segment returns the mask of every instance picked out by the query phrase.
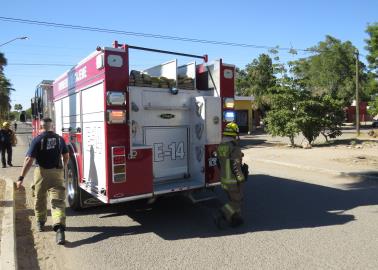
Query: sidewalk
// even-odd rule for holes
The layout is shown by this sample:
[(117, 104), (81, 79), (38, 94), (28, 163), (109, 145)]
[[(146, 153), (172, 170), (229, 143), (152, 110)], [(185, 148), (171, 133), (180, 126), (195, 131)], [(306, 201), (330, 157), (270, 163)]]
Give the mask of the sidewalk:
[[(14, 184), (19, 176), (28, 144), (27, 140), (23, 140), (22, 137), (18, 136), (19, 141), (17, 146), (13, 148), (13, 163), (14, 167), (0, 168), (0, 181), (5, 184), (0, 186), (0, 194), (4, 194), (4, 198), (0, 196), (0, 202), (1, 210), (3, 213), (2, 220), (0, 215), (0, 269), (7, 270), (17, 269), (17, 264), (16, 229), (15, 225), (16, 221), (16, 202)], [(30, 182), (32, 178), (32, 174), (30, 171), (29, 174), (24, 181)]]
[(10, 178), (5, 178), (5, 180), (2, 180), (2, 185), (0, 185), (0, 192), (4, 196), (0, 196), (1, 201), (0, 202), (1, 209), (0, 220), (0, 236), (1, 234), (0, 243), (0, 269), (9, 270), (17, 269), (17, 263), (16, 248), (15, 239), (16, 233), (14, 223), (15, 225), (15, 215), (14, 194), (13, 190), (14, 190), (13, 182)]

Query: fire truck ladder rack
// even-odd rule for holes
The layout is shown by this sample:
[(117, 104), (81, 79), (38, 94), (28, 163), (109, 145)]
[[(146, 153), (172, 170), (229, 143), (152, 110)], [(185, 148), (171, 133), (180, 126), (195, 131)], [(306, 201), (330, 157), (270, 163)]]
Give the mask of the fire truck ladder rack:
[(120, 44), (116, 41), (114, 41), (113, 46), (116, 48), (120, 47), (134, 49), (148, 51), (160, 53), (170, 54), (175, 55), (189, 57), (195, 58), (199, 58), (204, 60), (204, 62), (208, 62), (208, 55), (201, 55), (203, 56), (190, 54), (176, 52), (170, 51), (161, 50), (149, 48), (142, 47), (129, 45), (124, 44)]

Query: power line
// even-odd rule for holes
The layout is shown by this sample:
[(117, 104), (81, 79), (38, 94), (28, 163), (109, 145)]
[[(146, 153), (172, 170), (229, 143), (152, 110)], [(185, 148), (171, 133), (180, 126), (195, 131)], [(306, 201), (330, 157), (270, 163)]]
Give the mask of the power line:
[[(324, 51), (315, 49), (305, 49), (281, 47), (275, 46), (259, 45), (240, 43), (221, 41), (207, 40), (191, 38), (174, 36), (162, 35), (147, 33), (135, 32), (94, 27), (76, 25), (56, 23), (43, 21), (29, 20), (17, 18), (5, 17), (0, 16), (0, 21), (12, 22), (17, 23), (50, 27), (57, 28), (61, 28), (77, 30), (96, 32), (106, 33), (127, 35), (140, 37), (161, 39), (198, 43), (227, 46), (249, 48), (262, 49), (275, 50), (288, 51), (289, 53), (304, 52), (310, 53), (323, 52), (328, 52)], [(7, 65), (13, 65), (54, 66), (73, 66), (75, 65), (63, 64), (35, 64), (17, 63), (12, 64)], [(365, 55), (360, 54), (360, 55), (365, 57)]]
[(9, 63), (6, 65), (10, 66), (8, 65), (23, 66), (67, 66), (71, 67), (76, 65), (66, 64), (58, 64), (50, 63), (52, 64), (48, 63)]
[[(12, 22), (16, 23), (36, 25), (49, 27), (70, 29), (77, 30), (96, 32), (106, 33), (127, 35), (139, 37), (151, 38), (171, 40), (187, 42), (198, 43), (227, 46), (259, 49), (278, 50), (292, 52), (292, 53), (300, 51), (309, 53), (322, 52), (327, 52), (313, 48), (311, 49), (305, 49), (290, 47), (284, 47), (263, 45), (259, 45), (242, 43), (238, 43), (223, 41), (219, 41), (199, 39), (175, 36), (163, 35), (147, 33), (127, 31), (94, 27), (76, 25), (56, 23), (43, 21), (29, 20), (17, 18), (6, 17), (0, 16), (0, 21)], [(366, 57), (366, 55), (360, 54), (361, 56)]]
[(308, 49), (289, 48), (273, 46), (238, 43), (223, 41), (206, 40), (202, 39), (191, 38), (175, 36), (163, 35), (147, 33), (135, 32), (94, 27), (76, 25), (56, 23), (41, 21), (21, 19), (17, 18), (5, 17), (0, 16), (0, 21), (19, 23), (32, 25), (36, 25), (49, 27), (70, 29), (77, 30), (96, 32), (106, 33), (127, 35), (139, 37), (151, 38), (171, 40), (187, 42), (200, 43), (207, 44), (228, 46), (261, 49), (292, 51), (314, 52), (314, 50)]

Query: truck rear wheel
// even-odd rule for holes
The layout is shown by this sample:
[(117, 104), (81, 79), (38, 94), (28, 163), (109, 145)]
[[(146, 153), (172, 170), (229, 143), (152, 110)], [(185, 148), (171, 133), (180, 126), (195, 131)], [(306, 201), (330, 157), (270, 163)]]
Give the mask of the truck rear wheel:
[(78, 174), (76, 166), (74, 163), (73, 159), (70, 159), (68, 163), (67, 170), (66, 180), (67, 200), (69, 205), (72, 209), (77, 211), (81, 209), (81, 192), (78, 183)]

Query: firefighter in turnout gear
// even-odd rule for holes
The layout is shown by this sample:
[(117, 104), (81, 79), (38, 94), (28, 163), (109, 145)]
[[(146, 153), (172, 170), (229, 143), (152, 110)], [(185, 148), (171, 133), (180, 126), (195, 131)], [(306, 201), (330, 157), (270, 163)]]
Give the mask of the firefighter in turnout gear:
[(220, 169), (221, 184), (228, 196), (229, 201), (226, 203), (214, 217), (216, 224), (219, 228), (222, 228), (226, 222), (232, 227), (236, 227), (244, 223), (242, 218), (241, 211), (243, 196), (243, 187), (245, 179), (249, 174), (242, 171), (242, 160), (243, 154), (238, 144), (237, 138), (239, 135), (239, 129), (236, 123), (231, 122), (227, 124), (224, 130), (221, 144), (217, 147), (218, 166)]
[(41, 123), (43, 132), (33, 140), (27, 153), (21, 173), (17, 183), (17, 188), (21, 187), (24, 178), (35, 160), (38, 166), (34, 171), (34, 183), (32, 187), (34, 191), (35, 201), (35, 215), (37, 223), (37, 230), (42, 232), (47, 218), (47, 193), (49, 194), (51, 201), (53, 228), (56, 233), (56, 240), (57, 244), (65, 244), (65, 222), (66, 218), (65, 213), (65, 196), (64, 171), (69, 159), (69, 155), (67, 147), (62, 137), (56, 134), (52, 130), (52, 120), (49, 118), (44, 118)]
[[(16, 146), (17, 142), (17, 139), (14, 131), (10, 129), (10, 123), (5, 121), (2, 125), (2, 129), (0, 131), (0, 151), (1, 153), (2, 167), (5, 168), (7, 163), (10, 167), (13, 167), (12, 162), (12, 146)], [(7, 160), (6, 157), (6, 153), (7, 155)]]

